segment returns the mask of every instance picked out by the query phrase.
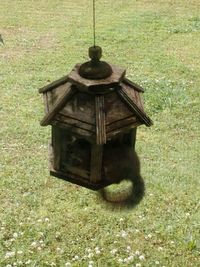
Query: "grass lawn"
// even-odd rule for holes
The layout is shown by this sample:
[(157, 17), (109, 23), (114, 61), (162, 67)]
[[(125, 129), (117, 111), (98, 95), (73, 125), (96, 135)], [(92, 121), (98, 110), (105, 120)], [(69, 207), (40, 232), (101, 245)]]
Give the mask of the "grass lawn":
[(104, 50), (104, 59), (127, 69), (127, 77), (145, 88), (145, 109), (154, 122), (154, 126), (148, 129), (144, 126), (138, 127), (137, 144), (136, 148), (141, 160), (142, 172), (146, 186), (146, 193), (141, 203), (132, 210), (110, 209), (100, 200), (97, 193), (49, 176), (48, 165), (48, 143), (50, 136), (50, 127), (43, 128), (38, 125), (44, 114), (42, 98), (38, 93), (39, 88), (69, 73), (76, 63), (87, 60), (87, 48), (92, 45), (92, 1), (80, 0), (72, 1), (48, 0), (50, 1), (1, 0), (0, 9), (0, 29), (5, 45), (0, 45), (0, 95), (1, 99), (0, 112), (1, 123), (0, 132), (1, 157), (0, 202), (0, 267), (27, 266), (33, 267), (54, 266), (63, 267), (67, 266), (96, 267), (120, 266), (149, 267), (163, 266), (168, 267), (200, 267), (200, 175), (199, 158), (200, 144), (199, 140), (200, 116), (200, 4), (199, 0), (139, 0), (97, 1), (97, 42)]

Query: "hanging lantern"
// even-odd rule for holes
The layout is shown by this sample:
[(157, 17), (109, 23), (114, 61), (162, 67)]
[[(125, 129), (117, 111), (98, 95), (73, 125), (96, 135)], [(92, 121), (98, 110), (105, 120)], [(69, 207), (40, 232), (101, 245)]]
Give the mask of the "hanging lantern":
[[(100, 60), (102, 53), (102, 49), (98, 46), (89, 47), (89, 56), (91, 60), (85, 63), (76, 65), (70, 74), (40, 89), (39, 92), (43, 94), (45, 109), (45, 115), (41, 122), (42, 126), (52, 125), (52, 133), (50, 145), (50, 161), (51, 165), (50, 174), (57, 177), (76, 184), (95, 190), (100, 189), (116, 181), (115, 177), (112, 177), (111, 166), (117, 164), (118, 155), (115, 155), (115, 162), (113, 162), (111, 155), (112, 148), (131, 147), (129, 148), (134, 149), (136, 137), (136, 130), (139, 125), (144, 124), (151, 127), (152, 121), (144, 111), (141, 95), (144, 91), (140, 86), (132, 82), (125, 77), (125, 70), (119, 67)], [(132, 164), (130, 161), (126, 164)]]

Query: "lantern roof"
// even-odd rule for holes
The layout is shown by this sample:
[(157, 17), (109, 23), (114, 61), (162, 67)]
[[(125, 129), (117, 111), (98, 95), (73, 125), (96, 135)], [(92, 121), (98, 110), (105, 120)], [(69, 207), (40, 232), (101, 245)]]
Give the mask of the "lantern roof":
[(40, 89), (39, 92), (43, 94), (45, 106), (45, 115), (41, 122), (41, 126), (52, 125), (67, 128), (73, 132), (90, 139), (100, 145), (105, 144), (107, 140), (113, 136), (125, 131), (143, 124), (147, 126), (152, 126), (152, 121), (151, 120), (144, 111), (141, 95), (144, 90), (138, 85), (125, 78), (125, 70), (117, 67), (110, 64), (112, 71), (112, 75), (106, 78), (106, 79), (94, 80), (87, 79), (80, 76), (79, 71), (80, 66), (78, 63), (70, 74)]

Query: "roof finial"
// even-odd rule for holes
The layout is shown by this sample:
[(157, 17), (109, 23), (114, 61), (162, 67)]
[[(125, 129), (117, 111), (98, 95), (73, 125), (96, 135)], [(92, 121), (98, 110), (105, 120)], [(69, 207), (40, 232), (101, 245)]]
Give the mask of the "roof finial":
[(108, 63), (103, 61), (100, 61), (100, 59), (102, 55), (102, 51), (101, 47), (97, 46), (93, 46), (89, 48), (89, 56), (91, 60), (82, 64), (80, 67), (79, 72), (80, 76), (87, 79), (95, 80), (108, 78), (112, 73), (112, 69)]

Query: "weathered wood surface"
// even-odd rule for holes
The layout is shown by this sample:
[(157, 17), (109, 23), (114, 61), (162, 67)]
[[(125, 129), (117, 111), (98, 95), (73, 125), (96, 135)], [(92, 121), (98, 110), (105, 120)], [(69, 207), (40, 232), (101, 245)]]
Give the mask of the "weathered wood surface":
[(111, 92), (113, 93), (107, 94), (104, 96), (105, 108), (105, 113), (106, 125), (108, 125), (114, 122), (125, 119), (125, 118), (133, 116), (133, 112), (128, 108), (120, 98), (116, 92)]
[(82, 128), (79, 128), (75, 126), (69, 124), (65, 122), (63, 124), (63, 122), (56, 119), (54, 120), (53, 120), (51, 124), (58, 127), (65, 129), (70, 129), (71, 133), (75, 135), (76, 134), (80, 136), (84, 136), (84, 137), (89, 139), (89, 140), (93, 139), (91, 140), (96, 140), (95, 137), (95, 131), (94, 133), (90, 131), (86, 130)]
[(61, 78), (43, 87), (39, 89), (39, 93), (47, 93), (45, 92), (50, 91), (55, 88), (56, 88), (61, 85), (67, 82), (68, 80), (68, 76), (65, 76)]
[(102, 145), (106, 143), (106, 136), (105, 119), (104, 101), (104, 96), (97, 95), (95, 98), (95, 104), (96, 122), (96, 141), (97, 145)]
[(66, 163), (66, 168), (67, 172), (69, 172), (75, 175), (82, 177), (86, 179), (89, 179), (90, 177), (90, 172), (86, 170), (79, 167), (70, 166), (67, 164)]
[(68, 83), (68, 87), (66, 89), (64, 93), (53, 105), (47, 114), (45, 115), (40, 124), (43, 126), (45, 126), (49, 124), (54, 117), (63, 107), (66, 103), (76, 92), (76, 90), (75, 89), (71, 87), (71, 83)]
[(113, 138), (115, 136), (119, 134), (123, 134), (121, 133), (126, 132), (134, 128), (139, 126), (140, 125), (142, 124), (140, 122), (136, 122), (127, 126), (125, 126), (121, 128), (117, 129), (107, 133), (107, 139), (109, 138)]
[(85, 122), (72, 117), (67, 116), (61, 113), (59, 113), (59, 114), (55, 116), (55, 120), (60, 121), (65, 124), (69, 126), (67, 127), (74, 127), (72, 128), (76, 127), (81, 129), (84, 130), (88, 131), (92, 133), (95, 133), (95, 126), (94, 124), (90, 124)]
[(91, 155), (91, 167), (90, 181), (94, 183), (100, 182), (101, 181), (102, 171), (102, 164), (103, 150), (103, 146), (99, 145), (94, 145), (92, 146)]
[(129, 92), (127, 92), (126, 88), (123, 88), (123, 87), (117, 91), (118, 94), (124, 102), (125, 103), (127, 104), (130, 109), (131, 110), (137, 115), (140, 120), (146, 124), (146, 126), (150, 126), (152, 125), (152, 121), (151, 120), (146, 114), (143, 110), (141, 110), (133, 100), (129, 94)]
[(134, 116), (130, 116), (132, 117), (125, 118), (121, 120), (116, 121), (107, 125), (106, 126), (106, 132), (107, 134), (113, 131), (120, 130), (120, 129), (125, 127), (135, 125), (133, 124), (138, 123), (137, 118)]
[(50, 174), (58, 178), (62, 179), (66, 181), (68, 181), (77, 185), (83, 186), (90, 189), (94, 190), (98, 190), (112, 183), (105, 180), (104, 180), (98, 183), (94, 183), (87, 179), (80, 177), (82, 176), (75, 175), (69, 172), (65, 172), (59, 171), (54, 170), (53, 167), (50, 170)]
[(139, 85), (131, 81), (127, 78), (125, 77), (122, 82), (127, 85), (128, 85), (139, 92), (143, 92), (142, 93), (144, 92), (144, 89)]
[(123, 84), (122, 86), (124, 91), (135, 104), (143, 111), (144, 111), (144, 109), (143, 102), (141, 97), (141, 93), (137, 92), (139, 91), (133, 89), (133, 88), (126, 84)]
[(53, 161), (53, 167), (55, 170), (59, 170), (61, 165), (61, 158), (62, 150), (63, 134), (61, 129), (55, 126), (52, 126), (52, 143)]
[(110, 87), (115, 86), (121, 82), (125, 75), (125, 69), (122, 69), (114, 65), (110, 65), (112, 69), (113, 73), (109, 77), (105, 79), (93, 80), (86, 79), (80, 76), (79, 73), (80, 64), (77, 64), (70, 74), (68, 76), (68, 80), (78, 87), (80, 89), (88, 91), (88, 89), (89, 87), (92, 91), (92, 87), (98, 87), (96, 86), (103, 87), (109, 85)]
[(60, 112), (63, 115), (71, 118), (76, 119), (79, 121), (81, 121), (90, 125), (95, 125), (95, 96), (80, 92), (77, 92), (77, 93), (74, 97), (69, 100)]

